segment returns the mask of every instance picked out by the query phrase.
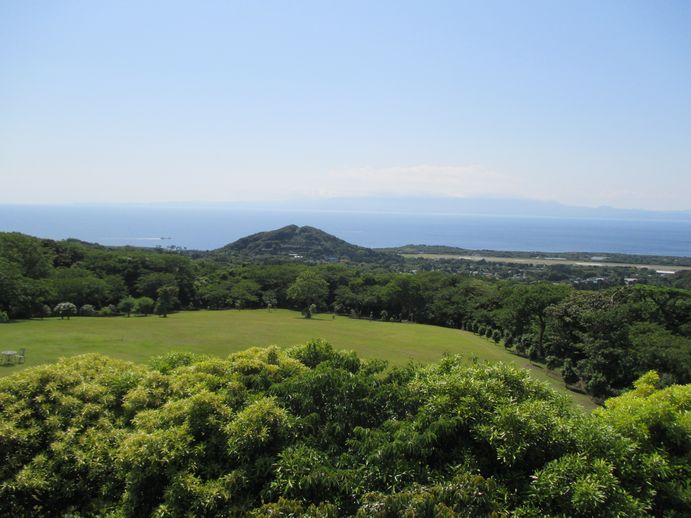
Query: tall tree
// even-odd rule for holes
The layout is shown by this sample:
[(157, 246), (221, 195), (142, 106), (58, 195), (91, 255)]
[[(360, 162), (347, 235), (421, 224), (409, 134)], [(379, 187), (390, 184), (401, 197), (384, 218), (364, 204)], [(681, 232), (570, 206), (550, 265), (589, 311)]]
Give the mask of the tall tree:
[(298, 276), (294, 283), (288, 288), (287, 292), (288, 298), (292, 300), (299, 306), (303, 308), (307, 308), (313, 304), (318, 307), (322, 307), (326, 304), (329, 291), (327, 281), (313, 270), (306, 270)]
[(518, 336), (530, 330), (534, 326), (537, 331), (537, 355), (544, 358), (544, 337), (547, 324), (547, 308), (560, 302), (567, 297), (571, 289), (566, 285), (540, 282), (526, 286), (520, 285), (516, 286), (506, 301), (505, 323), (508, 323), (509, 330), (514, 336)]
[(175, 307), (178, 302), (178, 295), (179, 291), (177, 287), (169, 285), (161, 287), (157, 291), (158, 298), (156, 304), (156, 313), (163, 317), (167, 317), (168, 312)]

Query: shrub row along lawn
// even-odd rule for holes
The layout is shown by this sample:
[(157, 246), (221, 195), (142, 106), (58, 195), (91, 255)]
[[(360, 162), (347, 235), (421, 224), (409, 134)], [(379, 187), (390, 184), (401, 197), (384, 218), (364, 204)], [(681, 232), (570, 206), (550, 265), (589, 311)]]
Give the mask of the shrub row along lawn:
[(528, 369), (535, 378), (547, 381), (555, 388), (570, 395), (582, 408), (591, 409), (595, 406), (587, 396), (567, 390), (557, 376), (523, 358), (510, 353), (501, 346), (468, 332), (428, 325), (394, 323), (353, 319), (322, 314), (307, 321), (297, 312), (286, 310), (229, 310), (184, 312), (164, 317), (72, 317), (69, 321), (55, 318), (17, 322), (0, 326), (0, 350), (17, 350), (23, 347), (27, 349), (26, 364), (0, 368), (0, 378), (25, 368), (55, 361), (59, 358), (94, 352), (102, 353), (120, 359), (143, 363), (152, 357), (175, 351), (188, 351), (223, 357), (251, 346), (277, 345), (281, 347), (291, 346), (318, 337), (328, 340), (335, 348), (353, 350), (361, 357), (383, 359), (394, 365), (403, 365), (411, 360), (424, 363), (437, 361), (445, 354), (461, 354), (469, 363), (473, 357), (493, 362), (502, 361)]

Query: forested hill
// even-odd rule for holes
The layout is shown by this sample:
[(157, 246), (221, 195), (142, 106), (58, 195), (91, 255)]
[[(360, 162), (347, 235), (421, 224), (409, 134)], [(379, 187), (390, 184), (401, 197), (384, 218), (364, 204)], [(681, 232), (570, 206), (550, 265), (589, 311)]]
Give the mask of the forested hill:
[(371, 249), (354, 245), (314, 227), (306, 226), (289, 225), (279, 229), (253, 234), (211, 252), (214, 256), (239, 256), (257, 258), (302, 259), (316, 261), (340, 261), (345, 260), (353, 262), (395, 262), (401, 259), (395, 255), (375, 251)]

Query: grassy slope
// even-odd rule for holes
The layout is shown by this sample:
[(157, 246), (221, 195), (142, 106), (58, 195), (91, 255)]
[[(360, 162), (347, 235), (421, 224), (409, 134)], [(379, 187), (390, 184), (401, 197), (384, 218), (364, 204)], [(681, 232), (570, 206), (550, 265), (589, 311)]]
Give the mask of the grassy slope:
[[(508, 362), (530, 369), (536, 378), (549, 381), (558, 390), (565, 391), (562, 383), (525, 359), (508, 353), (503, 347), (467, 332), (427, 325), (374, 322), (338, 317), (334, 320), (328, 315), (319, 315), (311, 320), (305, 320), (298, 313), (286, 310), (251, 310), (237, 311), (214, 311), (184, 312), (164, 318), (154, 317), (73, 318), (69, 320), (52, 319), (17, 322), (0, 326), (0, 350), (27, 348), (27, 361), (25, 365), (0, 368), (0, 376), (5, 376), (27, 367), (56, 360), (60, 357), (92, 352), (98, 352), (137, 362), (145, 362), (149, 357), (172, 351), (192, 351), (221, 356), (255, 345), (262, 346), (273, 344), (284, 346), (294, 345), (315, 337), (324, 338), (340, 349), (352, 349), (365, 358), (382, 358), (399, 365), (411, 360), (425, 362), (438, 360), (445, 352), (462, 354), (469, 359), (473, 354), (483, 360)], [(586, 396), (567, 391), (580, 405), (590, 409), (595, 407)]]

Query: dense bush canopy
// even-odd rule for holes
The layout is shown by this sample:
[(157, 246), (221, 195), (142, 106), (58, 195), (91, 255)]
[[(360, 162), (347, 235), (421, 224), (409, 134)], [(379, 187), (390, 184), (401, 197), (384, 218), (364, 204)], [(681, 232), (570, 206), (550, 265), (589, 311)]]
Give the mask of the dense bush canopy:
[(500, 364), (465, 364), (456, 357), (447, 357), (437, 364), (390, 369), (381, 361), (363, 361), (352, 353), (336, 352), (326, 342), (315, 341), (283, 351), (275, 347), (251, 349), (222, 359), (178, 353), (154, 359), (146, 367), (97, 355), (79, 356), (0, 379), (0, 513), (6, 516), (68, 514), (130, 516), (473, 516), (636, 516), (655, 515), (682, 516), (688, 509), (691, 386), (656, 387), (659, 380), (653, 372), (640, 379), (633, 391), (608, 401), (606, 407), (589, 417), (574, 409), (564, 396), (560, 396), (522, 371)]

